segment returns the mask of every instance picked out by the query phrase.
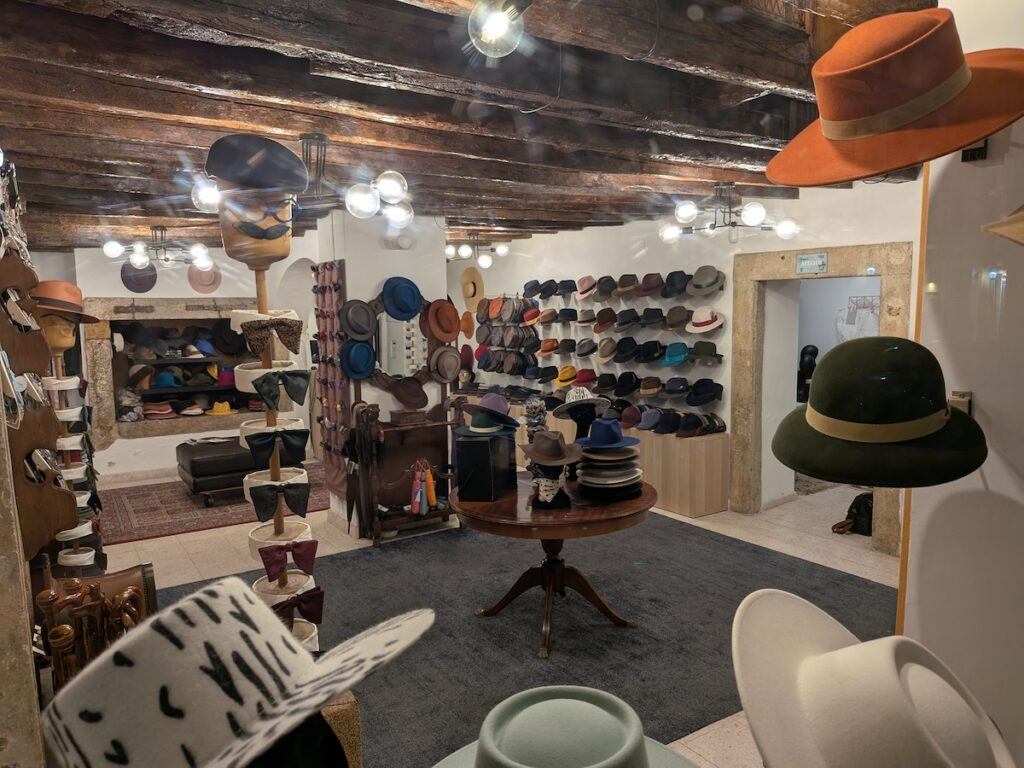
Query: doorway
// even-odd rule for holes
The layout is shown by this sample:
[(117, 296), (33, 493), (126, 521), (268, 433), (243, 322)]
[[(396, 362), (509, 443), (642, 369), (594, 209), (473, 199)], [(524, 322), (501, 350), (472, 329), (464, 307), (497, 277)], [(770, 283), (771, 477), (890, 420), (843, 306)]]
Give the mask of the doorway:
[[(906, 337), (908, 332), (913, 243), (905, 242), (745, 254), (735, 256), (733, 279), (734, 303), (733, 309), (732, 430), (731, 453), (730, 508), (737, 512), (758, 513), (778, 499), (796, 492), (795, 479), (789, 469), (784, 477), (770, 450), (770, 440), (781, 414), (774, 422), (764, 414), (766, 401), (773, 409), (789, 411), (795, 406), (799, 347), (794, 351), (793, 339), (799, 339), (799, 310), (801, 285), (810, 281), (833, 282), (832, 278), (873, 277), (878, 281), (877, 334)], [(899, 544), (899, 490), (879, 489), (875, 494), (872, 542), (875, 549), (895, 555)], [(870, 322), (859, 316), (859, 309), (842, 316), (836, 306), (829, 328), (836, 331), (822, 343), (851, 331), (845, 326), (863, 327)], [(821, 257), (822, 271), (808, 274), (797, 273), (804, 262), (799, 256)], [(767, 487), (774, 496), (765, 496)]]

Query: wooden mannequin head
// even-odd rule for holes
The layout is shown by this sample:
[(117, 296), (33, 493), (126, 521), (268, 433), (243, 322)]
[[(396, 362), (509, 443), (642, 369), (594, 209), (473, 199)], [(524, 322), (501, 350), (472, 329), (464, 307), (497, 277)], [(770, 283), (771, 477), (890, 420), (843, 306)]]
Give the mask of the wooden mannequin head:
[(33, 309), (33, 315), (40, 327), (46, 341), (50, 348), (52, 355), (57, 356), (74, 347), (76, 342), (77, 328), (77, 320), (70, 317), (54, 313), (50, 310), (37, 308)]
[(290, 253), (292, 233), (292, 196), (276, 191), (235, 189), (225, 193), (219, 212), (222, 239), (228, 256), (244, 264), (251, 270), (265, 270), (273, 263), (287, 258)]

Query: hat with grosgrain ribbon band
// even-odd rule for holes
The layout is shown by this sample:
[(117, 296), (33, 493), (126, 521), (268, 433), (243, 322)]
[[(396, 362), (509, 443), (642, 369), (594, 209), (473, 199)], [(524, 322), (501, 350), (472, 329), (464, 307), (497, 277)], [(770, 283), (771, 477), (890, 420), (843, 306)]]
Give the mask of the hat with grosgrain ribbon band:
[(928, 9), (880, 16), (850, 29), (811, 68), (820, 118), (803, 130), (767, 166), (767, 175), (774, 183), (796, 186), (819, 186), (869, 178), (919, 164), (981, 141), (1024, 116), (1024, 50), (1015, 47), (963, 53), (953, 14), (947, 8)]
[(291, 554), (296, 566), (306, 574), (312, 574), (318, 545), (318, 541), (314, 539), (291, 541), (276, 545), (260, 547), (258, 551), (269, 580), (276, 581), (287, 569), (288, 554)]
[(936, 485), (958, 479), (980, 467), (987, 456), (986, 438), (977, 423), (965, 412), (948, 407), (943, 371), (933, 354), (925, 346), (895, 336), (854, 339), (834, 347), (819, 362), (812, 379), (808, 404), (795, 409), (782, 420), (772, 442), (772, 452), (784, 465), (810, 476), (834, 482), (879, 487), (916, 487)]
[(270, 607), (290, 630), (293, 624), (296, 611), (304, 619), (314, 624), (322, 623), (323, 616), (324, 594), (322, 587), (318, 586), (311, 589), (292, 595)]
[(278, 495), (282, 496), (286, 505), (291, 512), (305, 519), (307, 513), (310, 490), (309, 482), (285, 482), (254, 485), (249, 488), (249, 494), (257, 516), (260, 522), (266, 522), (273, 518), (277, 508)]

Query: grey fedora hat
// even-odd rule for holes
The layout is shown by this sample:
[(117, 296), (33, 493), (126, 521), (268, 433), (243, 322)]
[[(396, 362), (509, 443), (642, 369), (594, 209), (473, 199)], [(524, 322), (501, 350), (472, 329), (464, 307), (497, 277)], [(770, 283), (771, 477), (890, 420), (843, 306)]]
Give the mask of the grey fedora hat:
[(724, 288), (724, 284), (726, 277), (724, 273), (713, 266), (709, 265), (705, 265), (698, 268), (687, 285), (685, 291), (692, 296), (706, 296)]
[(673, 768), (697, 768), (691, 761), (645, 735), (638, 715), (628, 704), (613, 695), (591, 688), (572, 686), (551, 686), (527, 690), (510, 696), (491, 710), (481, 726), (479, 740), (464, 747), (436, 764), (433, 768), (508, 768), (512, 766), (529, 766), (533, 768)]

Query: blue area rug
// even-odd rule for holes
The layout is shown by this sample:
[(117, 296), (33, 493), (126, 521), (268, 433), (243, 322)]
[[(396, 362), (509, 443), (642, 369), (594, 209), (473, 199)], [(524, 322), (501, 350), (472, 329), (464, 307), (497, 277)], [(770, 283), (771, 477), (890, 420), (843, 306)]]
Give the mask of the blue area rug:
[[(406, 610), (428, 606), (437, 612), (436, 624), (416, 646), (356, 689), (362, 713), (365, 768), (426, 768), (477, 737), (480, 723), (490, 708), (512, 693), (535, 686), (555, 684), (587, 685), (609, 691), (628, 701), (640, 714), (648, 735), (667, 743), (741, 710), (731, 667), (731, 619), (741, 599), (758, 588), (775, 587), (803, 596), (837, 618), (863, 640), (893, 633), (897, 592), (892, 588), (653, 514), (642, 524), (620, 533), (566, 542), (562, 557), (582, 570), (618, 613), (641, 624), (637, 629), (616, 629), (578, 595), (570, 591), (556, 603), (551, 658), (537, 659), (543, 596), (539, 589), (526, 593), (496, 618), (478, 619), (472, 612), (499, 599), (523, 570), (542, 561), (540, 542), (506, 539), (469, 531), (453, 530), (318, 559), (315, 577), (328, 595), (320, 645), (325, 650), (379, 621)], [(159, 591), (161, 607), (203, 586), (196, 583)]]

